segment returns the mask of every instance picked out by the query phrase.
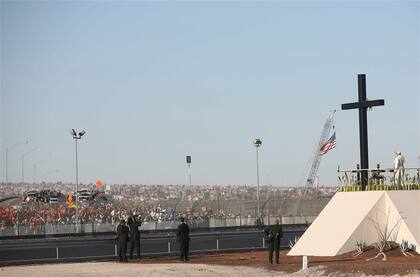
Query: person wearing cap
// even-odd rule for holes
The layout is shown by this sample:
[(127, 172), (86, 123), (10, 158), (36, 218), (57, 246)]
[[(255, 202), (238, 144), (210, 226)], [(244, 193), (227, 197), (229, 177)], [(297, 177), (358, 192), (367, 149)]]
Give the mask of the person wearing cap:
[(121, 220), (120, 223), (117, 228), (117, 242), (118, 248), (119, 262), (127, 262), (126, 252), (127, 248), (127, 243), (129, 240), (129, 229), (126, 224), (125, 220)]
[(184, 218), (180, 217), (180, 223), (177, 228), (177, 234), (176, 232), (177, 240), (178, 244), (179, 242), (180, 250), (180, 257), (181, 261), (185, 262), (189, 260), (188, 251), (189, 253), (189, 244), (190, 238), (189, 234), (190, 232), (189, 227), (185, 222)]
[(396, 151), (396, 156), (394, 160), (394, 181), (396, 185), (405, 184), (404, 179), (405, 174), (405, 170), (404, 166), (405, 160), (404, 156), (402, 155), (400, 151)]

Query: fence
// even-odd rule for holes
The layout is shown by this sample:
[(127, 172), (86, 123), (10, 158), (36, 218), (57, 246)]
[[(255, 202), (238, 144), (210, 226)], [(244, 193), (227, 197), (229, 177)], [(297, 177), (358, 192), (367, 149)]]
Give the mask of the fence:
[[(17, 224), (13, 226), (0, 226), (0, 236), (45, 235), (83, 233), (94, 233), (115, 232), (118, 223), (92, 223), (84, 224), (75, 225), (77, 224), (66, 224), (48, 223), (40, 225), (23, 225)], [(280, 217), (266, 216), (260, 219), (253, 217), (241, 217), (239, 216), (231, 218), (208, 218), (197, 220), (188, 220), (188, 223), (191, 229), (200, 228), (236, 227), (247, 226), (269, 225), (274, 223), (276, 219), (279, 219), (281, 224), (308, 224), (312, 223), (316, 216), (284, 216)], [(140, 230), (158, 230), (175, 229), (179, 223), (178, 221), (148, 221), (142, 223)]]

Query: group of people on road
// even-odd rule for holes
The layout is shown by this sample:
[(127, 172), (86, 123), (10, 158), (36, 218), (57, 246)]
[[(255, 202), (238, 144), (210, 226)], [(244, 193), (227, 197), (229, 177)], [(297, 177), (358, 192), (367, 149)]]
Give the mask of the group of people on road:
[[(140, 260), (140, 233), (139, 228), (142, 223), (142, 219), (135, 216), (131, 216), (127, 219), (127, 223), (125, 220), (121, 220), (118, 226), (116, 231), (117, 235), (116, 239), (117, 241), (117, 249), (119, 260), (119, 262), (127, 262), (127, 246), (129, 246), (129, 252), (130, 260), (133, 260), (134, 249), (138, 250), (137, 251), (137, 259)], [(180, 257), (181, 261), (185, 262), (189, 260), (189, 251), (190, 231), (189, 227), (186, 223), (184, 218), (180, 218), (180, 223), (178, 226), (176, 234), (179, 245), (180, 253)]]
[[(116, 239), (117, 241), (119, 262), (127, 262), (127, 246), (129, 246), (129, 250), (130, 260), (133, 260), (134, 249), (137, 249), (137, 259), (140, 260), (140, 235), (139, 228), (142, 222), (141, 218), (134, 216), (130, 216), (127, 221), (121, 220), (117, 228), (117, 235)], [(283, 231), (278, 219), (277, 218), (274, 225), (269, 226), (264, 229), (264, 239), (268, 246), (268, 260), (270, 264), (273, 264), (273, 254), (275, 254), (275, 260), (278, 265), (280, 262), (280, 257), (279, 253), (280, 249), (280, 242), (283, 235)], [(180, 259), (183, 262), (187, 262), (189, 258), (190, 229), (184, 218), (180, 217), (180, 223), (177, 228), (176, 233), (176, 240), (179, 245)]]
[(142, 219), (135, 216), (130, 216), (127, 221), (121, 220), (117, 228), (117, 246), (118, 246), (117, 250), (120, 262), (127, 262), (127, 255), (126, 257), (127, 249), (127, 245), (129, 245), (129, 249), (130, 259), (133, 260), (134, 249), (137, 248), (137, 259), (140, 259), (140, 233), (139, 228), (142, 223)]

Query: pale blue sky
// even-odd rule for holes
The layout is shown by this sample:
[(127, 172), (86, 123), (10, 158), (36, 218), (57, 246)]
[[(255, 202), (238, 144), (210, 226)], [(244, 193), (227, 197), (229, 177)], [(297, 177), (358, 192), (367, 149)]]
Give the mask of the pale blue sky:
[(359, 160), (358, 111), (340, 111), (340, 104), (357, 100), (357, 73), (366, 73), (368, 99), (385, 99), (386, 107), (376, 107), (368, 114), (370, 162), (372, 167), (378, 162), (391, 167), (395, 149), (406, 155), (407, 166), (417, 166), (419, 149), (420, 37), (420, 13), (419, 2), (216, 2), (80, 2), (17, 2), (1, 1), (1, 73), (2, 175), (4, 180), (4, 148), (26, 139), (31, 142), (9, 152), (9, 180), (21, 181), (20, 157), (24, 152), (36, 147), (42, 150), (26, 157), (25, 179), (32, 182), (32, 164), (37, 161), (46, 161), (38, 166), (38, 177), (57, 169), (58, 173), (46, 175), (45, 180), (74, 182), (74, 142), (69, 133), (68, 128), (85, 129), (87, 133), (79, 143), (80, 181), (91, 182), (100, 179), (107, 183), (180, 184), (188, 182), (185, 155), (192, 155), (193, 184), (255, 184), (255, 149), (251, 143), (258, 136), (263, 142), (260, 153), (261, 184), (269, 182), (276, 185), (295, 185), (306, 178), (305, 167), (311, 157), (329, 110), (336, 109), (337, 148), (323, 158), (319, 172), (320, 184), (337, 185), (337, 165), (345, 168), (354, 166)]

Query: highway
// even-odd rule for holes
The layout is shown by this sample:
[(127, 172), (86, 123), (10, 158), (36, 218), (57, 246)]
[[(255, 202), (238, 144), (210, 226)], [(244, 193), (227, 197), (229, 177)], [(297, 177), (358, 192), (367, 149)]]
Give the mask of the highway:
[[(112, 260), (116, 259), (116, 246), (115, 235), (106, 234), (94, 236), (90, 235), (79, 237), (60, 237), (28, 239), (12, 239), (0, 240), (0, 266), (10, 265), (52, 262), (86, 261), (107, 260)], [(196, 253), (208, 253), (236, 251), (247, 251), (265, 249), (265, 244), (263, 238), (263, 231), (254, 229), (246, 230), (221, 230), (211, 231), (200, 231), (191, 233), (190, 251), (193, 256)], [(149, 232), (141, 235), (141, 256), (149, 256), (176, 255), (178, 252), (178, 245), (175, 238), (174, 230), (163, 232)], [(305, 225), (288, 225), (283, 228), (284, 235), (281, 241), (281, 247), (284, 249), (288, 248), (289, 240), (293, 240), (297, 236), (301, 236), (306, 229)]]
[(0, 198), (0, 206), (16, 206), (21, 204), (22, 202), (21, 197), (15, 196), (8, 196), (10, 197), (6, 197)]

